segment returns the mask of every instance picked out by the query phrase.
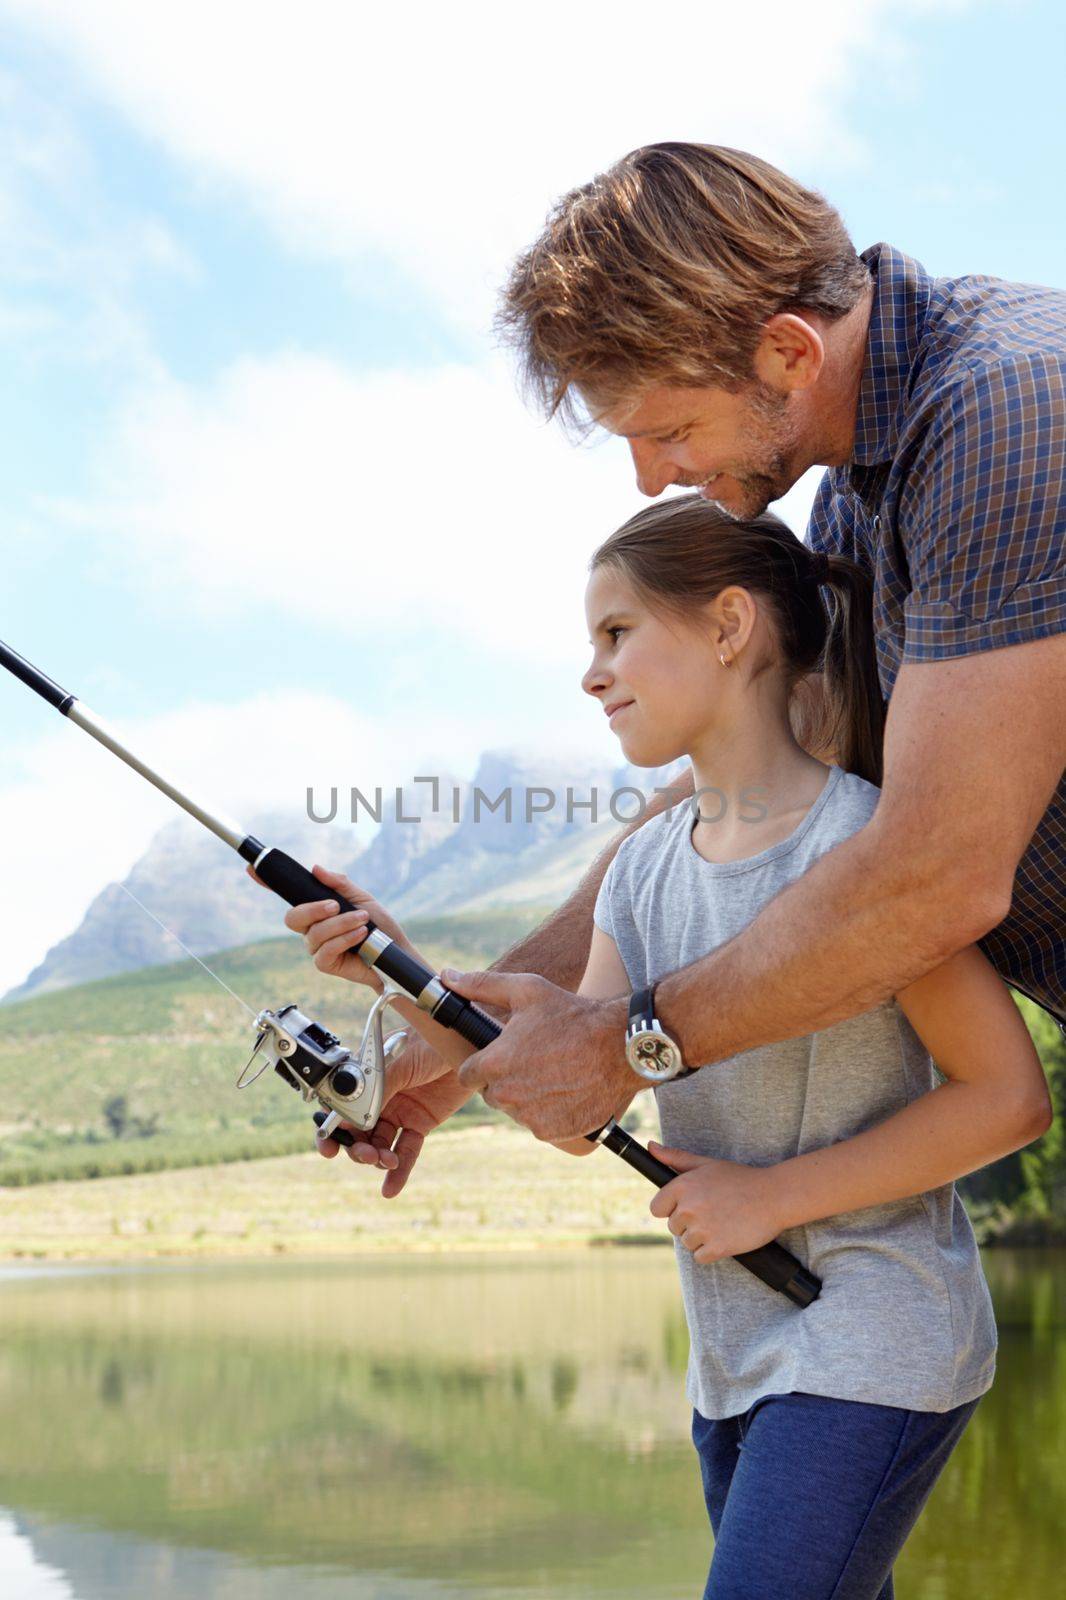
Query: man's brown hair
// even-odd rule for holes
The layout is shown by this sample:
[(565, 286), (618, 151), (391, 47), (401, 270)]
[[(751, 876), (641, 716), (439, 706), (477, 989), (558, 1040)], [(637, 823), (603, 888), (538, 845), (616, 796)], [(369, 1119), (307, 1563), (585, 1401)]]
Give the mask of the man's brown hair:
[(685, 143), (660, 143), (639, 148), (556, 204), (538, 241), (517, 259), (502, 296), (497, 326), (505, 341), (516, 349), (525, 386), (548, 414), (578, 418), (573, 389), (603, 405), (636, 398), (650, 385), (739, 388), (752, 377), (752, 360), (765, 322), (780, 311), (808, 309), (836, 319), (855, 307), (870, 278), (838, 214), (824, 199), (758, 158), (726, 147)]

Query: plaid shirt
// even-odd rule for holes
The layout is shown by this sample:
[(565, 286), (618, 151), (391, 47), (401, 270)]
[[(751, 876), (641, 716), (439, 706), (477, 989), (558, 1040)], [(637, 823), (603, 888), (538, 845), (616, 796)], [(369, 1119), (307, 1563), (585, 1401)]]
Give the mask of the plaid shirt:
[[(878, 671), (886, 698), (890, 697), (901, 664), (955, 658), (1066, 632), (1066, 293), (987, 277), (933, 278), (914, 260), (883, 243), (862, 253), (876, 284), (852, 460), (825, 473), (812, 512), (807, 538), (813, 549), (851, 557), (871, 573)], [(1054, 1015), (1066, 1031), (1066, 773), (1017, 868), (1010, 914), (979, 942), (1003, 978)]]

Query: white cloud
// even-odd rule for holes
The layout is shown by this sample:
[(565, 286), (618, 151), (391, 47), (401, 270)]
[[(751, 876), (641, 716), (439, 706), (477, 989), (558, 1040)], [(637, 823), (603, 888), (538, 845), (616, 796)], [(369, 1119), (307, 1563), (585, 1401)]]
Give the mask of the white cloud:
[(483, 328), (506, 259), (530, 238), (552, 199), (637, 144), (665, 137), (714, 141), (751, 148), (801, 174), (815, 160), (838, 164), (857, 159), (862, 146), (843, 109), (860, 61), (899, 60), (909, 13), (959, 7), (950, 0), (820, 0), (800, 10), (786, 0), (741, 9), (686, 0), (658, 12), (625, 0), (610, 8), (544, 0), (532, 12), (485, 2), (368, 7), (329, 0), (265, 7), (256, 0), (92, 0), (0, 0), (0, 9), (67, 53), (102, 97), (185, 167), (195, 180), (247, 200), (290, 248), (364, 265), (367, 251), (382, 253), (429, 287), (460, 320)]
[[(581, 602), (590, 551), (638, 504), (627, 449), (616, 439), (574, 448), (557, 428), (540, 425), (520, 408), (503, 365), (357, 376), (327, 359), (292, 354), (269, 360), (245, 360), (226, 370), (209, 393), (162, 381), (124, 406), (100, 458), (98, 498), (90, 508), (57, 508), (95, 532), (105, 560), (138, 574), (137, 585), (168, 606), (176, 593), (221, 618), (298, 607), (357, 641), (399, 640), (479, 645), (500, 658), (576, 664), (586, 652)], [(796, 514), (811, 497), (805, 483), (784, 510)]]
[[(127, 722), (115, 731), (130, 748), (206, 806), (239, 820), (262, 810), (300, 808), (308, 784), (322, 797), (332, 785), (389, 786), (433, 770), (471, 776), (482, 749), (504, 745), (584, 762), (618, 760), (617, 745), (575, 683), (587, 655), (580, 607), (590, 546), (634, 507), (627, 455), (619, 444), (594, 453), (572, 450), (554, 430), (538, 430), (501, 390), (503, 380), (460, 368), (423, 379), (357, 380), (328, 364), (288, 358), (277, 364), (246, 364), (226, 377), (209, 405), (170, 385), (126, 415), (109, 449), (114, 495), (91, 512), (163, 603), (199, 604), (231, 615), (238, 604), (263, 617), (265, 641), (281, 620), (263, 615), (265, 607), (310, 606), (326, 627), (346, 629), (353, 642), (353, 679), (346, 692), (263, 695), (241, 704), (191, 704), (165, 716)], [(18, 752), (19, 779), (0, 788), (0, 837), (20, 840), (3, 871), (8, 916), (0, 921), (0, 994), (24, 977), (106, 883), (125, 875), (157, 829), (173, 816), (172, 804), (69, 723)], [(477, 680), (457, 706), (442, 706), (432, 692), (434, 650), (464, 649), (472, 638), (497, 654), (502, 673), (515, 654), (573, 668), (574, 693), (482, 711)], [(402, 635), (414, 649), (429, 618), (437, 635), (415, 660), (420, 716), (391, 725), (358, 695), (358, 646)], [(443, 428), (415, 453), (422, 470), (413, 477), (406, 450), (386, 424), (394, 405), (439, 407)], [(799, 531), (804, 524), (816, 473), (802, 480), (779, 507)], [(93, 709), (106, 716), (107, 662), (93, 668)], [(57, 891), (41, 894), (42, 874)]]
[[(245, 360), (226, 370), (209, 393), (166, 382), (131, 400), (117, 419), (100, 462), (98, 499), (88, 518), (106, 553), (141, 569), (141, 582), (165, 594), (175, 586), (218, 614), (300, 606), (369, 643), (397, 628), (406, 633), (433, 631), (539, 659), (565, 647), (565, 631), (555, 625), (568, 597), (578, 627), (584, 566), (593, 543), (633, 509), (633, 488), (624, 446), (574, 450), (556, 429), (544, 428), (521, 410), (506, 372), (452, 366), (423, 374), (390, 373), (361, 377), (328, 360), (293, 354), (267, 360)], [(517, 629), (510, 604), (520, 593), (525, 619)]]
[(161, 370), (135, 294), (145, 277), (198, 281), (198, 263), (157, 215), (124, 213), (107, 198), (92, 152), (71, 109), (10, 72), (0, 70), (0, 224), (5, 246), (0, 272), (0, 338), (33, 354), (33, 366), (44, 357), (65, 373), (82, 362), (90, 366), (96, 396), (102, 376), (142, 382)]

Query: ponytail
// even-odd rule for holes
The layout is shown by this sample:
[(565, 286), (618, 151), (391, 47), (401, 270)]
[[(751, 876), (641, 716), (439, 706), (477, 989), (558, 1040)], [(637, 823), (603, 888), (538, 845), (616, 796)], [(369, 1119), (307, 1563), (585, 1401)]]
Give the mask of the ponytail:
[(867, 573), (849, 558), (828, 557), (822, 582), (832, 595), (829, 621), (821, 662), (825, 707), (822, 737), (836, 752), (839, 765), (880, 787), (883, 777), (884, 704), (878, 674), (872, 615), (872, 583)]

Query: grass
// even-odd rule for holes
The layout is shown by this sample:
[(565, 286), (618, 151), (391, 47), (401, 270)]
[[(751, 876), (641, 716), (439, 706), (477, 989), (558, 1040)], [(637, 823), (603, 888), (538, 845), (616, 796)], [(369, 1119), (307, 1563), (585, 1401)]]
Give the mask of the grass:
[(652, 1189), (606, 1150), (581, 1159), (566, 1156), (510, 1124), (465, 1126), (431, 1137), (404, 1194), (389, 1203), (379, 1198), (379, 1175), (340, 1156), (330, 1163), (311, 1152), (264, 1160), (7, 1190), (0, 1198), (0, 1257), (8, 1259), (124, 1261), (186, 1257), (342, 1256), (375, 1252), (520, 1249), (666, 1238), (647, 1210)]
[[(269, 1074), (248, 1091), (236, 1092), (235, 1080), (252, 1047), (251, 1021), (194, 962), (183, 961), (42, 995), (0, 1008), (0, 1189), (276, 1156), (305, 1148), (309, 1113), (300, 1098)], [(294, 1001), (350, 1042), (357, 1042), (367, 1008), (369, 990), (324, 977), (308, 962), (301, 940), (284, 936), (219, 954), (210, 963), (223, 979), (255, 1009)], [(430, 960), (477, 967), (488, 963), (539, 917), (534, 910), (412, 920), (411, 933)]]
[[(0, 1133), (0, 1258), (31, 1260), (131, 1260), (178, 1257), (336, 1256), (373, 1251), (522, 1248), (661, 1235), (646, 1212), (650, 1190), (620, 1162), (601, 1150), (584, 1160), (563, 1156), (503, 1120), (484, 1125), (485, 1108), (455, 1120), (429, 1142), (406, 1193), (394, 1202), (381, 1201), (379, 1176), (340, 1157), (330, 1164), (313, 1154), (307, 1106), (269, 1075), (241, 1094), (233, 1085), (252, 1044), (249, 1022), (195, 963), (185, 961), (58, 991), (0, 1008), (0, 1087), (5, 1118)], [(349, 1041), (358, 1039), (370, 991), (323, 977), (310, 965), (299, 940), (282, 937), (221, 953), (209, 963), (254, 1008), (295, 1000)], [(540, 909), (413, 920), (410, 932), (431, 963), (484, 966), (542, 916)]]

